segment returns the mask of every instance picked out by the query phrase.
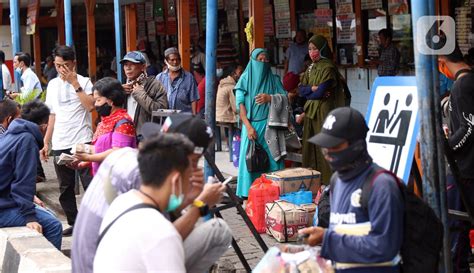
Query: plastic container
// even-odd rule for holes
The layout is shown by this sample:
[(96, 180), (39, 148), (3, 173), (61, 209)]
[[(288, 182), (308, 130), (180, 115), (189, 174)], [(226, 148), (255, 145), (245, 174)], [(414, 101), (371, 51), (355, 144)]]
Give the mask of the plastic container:
[(291, 203), (297, 205), (307, 204), (312, 203), (312, 192), (310, 191), (299, 191), (297, 192), (293, 192), (284, 194), (280, 196), (280, 199)]

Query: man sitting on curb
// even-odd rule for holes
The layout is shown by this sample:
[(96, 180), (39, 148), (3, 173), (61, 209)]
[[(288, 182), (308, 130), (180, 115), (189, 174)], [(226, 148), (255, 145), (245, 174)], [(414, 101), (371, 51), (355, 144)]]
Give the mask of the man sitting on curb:
[(20, 115), (20, 109), (18, 104), (14, 101), (7, 98), (4, 98), (6, 99), (0, 101), (0, 135), (4, 134), (7, 129), (14, 119), (18, 118)]
[[(192, 204), (190, 208), (173, 223), (184, 242), (184, 249), (187, 272), (205, 272), (229, 247), (232, 237), (231, 232), (226, 222), (221, 219), (212, 219), (200, 224), (196, 225), (200, 217), (206, 213), (206, 208), (214, 206), (217, 202), (225, 188), (219, 183), (204, 185), (204, 177), (201, 169), (197, 167), (198, 162), (212, 139), (212, 132), (202, 119), (186, 114), (179, 114), (171, 117), (166, 120), (161, 131), (169, 133), (181, 133), (188, 137), (194, 144), (194, 153), (190, 156), (192, 163), (193, 172), (189, 180), (191, 187), (178, 211)], [(116, 196), (140, 187), (141, 183), (137, 159), (137, 149), (123, 148), (109, 155), (102, 164), (88, 189), (83, 197), (76, 224), (72, 247), (72, 260), (73, 272), (91, 272), (99, 235), (99, 228), (110, 203)], [(148, 123), (143, 126), (142, 134), (145, 140), (160, 132), (159, 124)]]
[(36, 176), (39, 150), (43, 147), (43, 137), (46, 131), (50, 112), (47, 106), (38, 100), (24, 104), (21, 114), (22, 118), (17, 118), (11, 122), (5, 134), (0, 137), (0, 227), (11, 227), (26, 226), (43, 234), (57, 249), (61, 249), (62, 233), (62, 225), (52, 214), (35, 206), (33, 201), (36, 189)]

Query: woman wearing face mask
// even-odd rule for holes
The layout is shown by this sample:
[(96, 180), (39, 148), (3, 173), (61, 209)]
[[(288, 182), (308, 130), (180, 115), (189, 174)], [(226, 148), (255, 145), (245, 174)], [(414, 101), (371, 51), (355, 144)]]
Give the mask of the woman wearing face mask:
[(328, 164), (325, 160), (320, 148), (308, 142), (308, 139), (320, 132), (323, 122), (330, 111), (335, 108), (344, 106), (344, 96), (337, 68), (331, 60), (332, 55), (327, 41), (322, 35), (315, 35), (309, 40), (308, 51), (312, 62), (303, 75), (301, 79), (301, 83), (298, 89), (299, 96), (307, 98), (304, 108), (304, 113), (299, 116), (297, 120), (298, 123), (304, 122), (303, 127), (303, 166), (317, 170), (321, 172), (322, 182), (328, 184), (332, 173)]
[[(279, 170), (283, 168), (284, 164), (283, 160), (275, 161), (272, 156), (265, 140), (265, 130), (269, 113), (269, 109), (272, 95), (278, 94), (287, 95), (281, 82), (280, 78), (272, 73), (268, 57), (267, 51), (261, 48), (253, 49), (250, 61), (235, 87), (236, 93), (236, 105), (242, 121), (241, 143), (239, 163), (239, 171), (237, 189), (237, 195), (241, 197), (247, 197), (250, 186), (256, 178), (260, 177), (262, 173)], [(247, 168), (246, 159), (246, 155), (250, 140), (254, 140), (264, 148), (268, 155), (269, 161), (269, 169), (264, 172), (249, 172)]]
[(94, 144), (95, 150), (95, 154), (77, 153), (75, 155), (76, 159), (80, 161), (85, 161), (92, 162), (93, 175), (96, 173), (100, 164), (110, 153), (119, 148), (124, 147), (136, 148), (135, 128), (133, 123), (133, 119), (129, 116), (123, 106), (125, 99), (125, 94), (122, 85), (115, 79), (108, 77), (96, 82), (93, 88), (94, 92), (95, 108), (101, 118), (101, 122), (98, 125), (94, 135), (92, 143)]

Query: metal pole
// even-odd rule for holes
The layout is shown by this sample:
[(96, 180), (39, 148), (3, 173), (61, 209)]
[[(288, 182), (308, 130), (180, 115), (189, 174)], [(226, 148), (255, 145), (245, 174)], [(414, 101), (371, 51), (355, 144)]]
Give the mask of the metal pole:
[[(441, 131), (441, 109), (439, 101), (439, 83), (437, 67), (437, 57), (434, 55), (425, 55), (420, 53), (417, 48), (417, 43), (423, 41), (417, 41), (417, 23), (418, 19), (424, 16), (435, 16), (435, 5), (434, 0), (428, 1), (411, 1), (412, 12), (413, 36), (415, 55), (415, 67), (417, 79), (418, 101), (420, 112), (421, 135), (419, 139), (422, 152), (421, 155), (423, 171), (423, 197), (433, 209), (442, 222), (444, 227), (443, 246), (443, 259), (439, 262), (445, 273), (452, 272), (450, 254), (449, 231), (447, 216), (446, 189), (445, 178), (446, 180), (443, 144), (443, 135)], [(432, 44), (430, 48), (435, 48)]]
[[(445, 138), (444, 133), (442, 130), (442, 110), (439, 101), (440, 95), (438, 64), (437, 57), (432, 57), (431, 60), (432, 67), (431, 71), (433, 75), (434, 86), (434, 90), (430, 93), (433, 97), (431, 108), (432, 116), (434, 119), (434, 131), (431, 131), (436, 138), (436, 154), (433, 155), (438, 164), (439, 181), (438, 190), (440, 205), (440, 218), (444, 226), (443, 245), (443, 250), (444, 272), (447, 273), (451, 273), (453, 269), (451, 257), (451, 249), (450, 234), (448, 218), (446, 174), (446, 170), (444, 144)], [(429, 2), (429, 14), (436, 14), (435, 7), (435, 0)]]
[[(20, 27), (19, 20), (20, 17), (19, 12), (19, 0), (10, 0), (10, 22), (11, 26), (12, 44), (12, 57), (14, 57), (16, 53), (21, 51)], [(15, 71), (14, 74), (15, 84), (17, 92), (18, 91), (20, 90), (20, 77), (21, 75)]]
[(120, 63), (120, 61), (122, 57), (122, 35), (121, 20), (122, 16), (121, 15), (121, 11), (120, 0), (114, 0), (114, 14), (115, 36), (116, 56), (117, 76), (118, 80), (123, 83), (123, 76), (122, 67)]
[(73, 41), (72, 22), (72, 15), (71, 0), (64, 0), (64, 15), (65, 25), (66, 45), (72, 47), (73, 47)]
[[(206, 70), (205, 78), (206, 82), (205, 103), (205, 119), (207, 123), (212, 129), (214, 133), (216, 128), (215, 111), (215, 101), (216, 79), (216, 55), (217, 33), (218, 22), (217, 21), (217, 0), (208, 0), (207, 3), (206, 26)], [(210, 167), (207, 161), (205, 161), (205, 166), (204, 173), (207, 182), (207, 177), (215, 175), (213, 171)], [(215, 161), (215, 148), (212, 144), (208, 152), (209, 152), (211, 160)]]

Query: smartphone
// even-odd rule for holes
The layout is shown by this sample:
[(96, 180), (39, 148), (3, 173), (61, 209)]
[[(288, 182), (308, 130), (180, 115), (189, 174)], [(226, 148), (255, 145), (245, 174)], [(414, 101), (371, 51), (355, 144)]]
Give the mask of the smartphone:
[(227, 185), (233, 178), (233, 176), (231, 176), (227, 178), (223, 183), (223, 185)]

